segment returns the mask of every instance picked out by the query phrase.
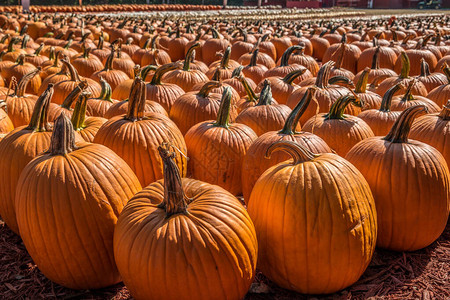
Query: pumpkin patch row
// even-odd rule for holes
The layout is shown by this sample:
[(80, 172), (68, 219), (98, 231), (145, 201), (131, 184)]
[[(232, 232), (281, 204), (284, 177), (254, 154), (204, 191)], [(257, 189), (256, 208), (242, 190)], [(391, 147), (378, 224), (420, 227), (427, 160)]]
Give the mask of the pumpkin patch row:
[(400, 18), (390, 23), (382, 19), (292, 22), (231, 22), (212, 20), (207, 24), (183, 20), (38, 14), (12, 14), (0, 16), (0, 215), (10, 229), (20, 236), (38, 268), (52, 281), (75, 290), (107, 287), (123, 280), (135, 299), (243, 299), (255, 276), (256, 266), (278, 286), (307, 294), (329, 294), (353, 285), (368, 267), (376, 246), (397, 251), (414, 251), (431, 245), (445, 229), (450, 210), (450, 121), (450, 41), (446, 40), (450, 30), (447, 17)]

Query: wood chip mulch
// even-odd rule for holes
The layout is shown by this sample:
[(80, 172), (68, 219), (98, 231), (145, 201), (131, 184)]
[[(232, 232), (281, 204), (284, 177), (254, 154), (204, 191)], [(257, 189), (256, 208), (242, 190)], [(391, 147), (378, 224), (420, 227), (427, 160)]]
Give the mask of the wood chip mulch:
[[(372, 262), (360, 280), (352, 286), (336, 294), (324, 296), (306, 296), (282, 289), (272, 283), (259, 272), (255, 280), (245, 300), (273, 299), (277, 300), (298, 299), (404, 299), (420, 299), (424, 300), (439, 299), (450, 299), (450, 221), (445, 231), (437, 241), (425, 249), (408, 253), (399, 253), (383, 250), (377, 250)], [(88, 290), (78, 291), (65, 288), (51, 282), (40, 272), (28, 254), (20, 238), (8, 229), (0, 219), (0, 299), (132, 299), (126, 287), (122, 284), (99, 290), (92, 291)]]

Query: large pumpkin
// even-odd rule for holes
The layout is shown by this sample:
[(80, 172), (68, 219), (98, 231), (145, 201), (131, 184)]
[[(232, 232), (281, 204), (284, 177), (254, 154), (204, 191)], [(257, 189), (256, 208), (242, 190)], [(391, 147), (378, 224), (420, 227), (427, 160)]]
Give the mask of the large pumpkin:
[(28, 126), (19, 127), (4, 138), (0, 144), (0, 214), (2, 218), (11, 230), (18, 234), (19, 231), (16, 219), (15, 204), (15, 196), (17, 183), (20, 175), (24, 168), (33, 158), (47, 150), (50, 144), (51, 130), (50, 126), (47, 121), (47, 114), (53, 92), (53, 86), (51, 83), (47, 89), (37, 100)]
[(151, 184), (133, 197), (121, 214), (114, 235), (114, 252), (118, 268), (126, 285), (135, 299), (166, 299), (170, 300), (197, 299), (242, 299), (247, 292), (254, 278), (257, 258), (257, 242), (253, 224), (246, 210), (234, 196), (220, 187), (192, 179), (182, 178), (174, 158), (176, 154), (163, 147), (158, 148), (164, 164), (164, 179)]
[(105, 287), (121, 281), (113, 256), (113, 233), (117, 219), (125, 204), (141, 187), (137, 178), (128, 165), (112, 151), (101, 145), (81, 142), (75, 146), (75, 135), (69, 119), (62, 113), (55, 123), (49, 151), (30, 162), (23, 171), (18, 181), (15, 206), (17, 213), (17, 221), (23, 242), (34, 261), (45, 276), (60, 285), (75, 289), (88, 289)]
[(291, 141), (280, 141), (268, 148), (266, 156), (270, 157), (272, 152), (281, 149), (287, 152), (293, 159), (276, 165), (264, 172), (256, 183), (251, 195), (248, 207), (249, 213), (255, 225), (259, 247), (258, 268), (271, 280), (282, 287), (309, 294), (326, 294), (335, 292), (349, 286), (358, 280), (370, 262), (375, 248), (377, 232), (375, 204), (369, 186), (361, 173), (350, 163), (338, 155), (327, 153), (315, 155), (303, 147)]
[(408, 140), (408, 136), (412, 122), (417, 114), (423, 113), (427, 109), (422, 105), (417, 105), (403, 111), (386, 137), (375, 137), (364, 140), (354, 146), (345, 157), (358, 168), (367, 180), (374, 195), (378, 216), (378, 235), (377, 246), (398, 251), (413, 251), (426, 247), (439, 237), (445, 228), (449, 214), (450, 202), (450, 174), (445, 160), (438, 150), (428, 145), (418, 141)]

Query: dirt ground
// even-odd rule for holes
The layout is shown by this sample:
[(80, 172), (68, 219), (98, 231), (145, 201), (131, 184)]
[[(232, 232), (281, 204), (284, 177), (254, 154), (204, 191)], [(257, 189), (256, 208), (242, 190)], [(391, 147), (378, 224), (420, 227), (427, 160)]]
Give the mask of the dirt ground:
[[(276, 300), (299, 299), (365, 299), (374, 297), (370, 299), (420, 299), (424, 300), (439, 299), (450, 299), (450, 224), (448, 224), (445, 232), (435, 243), (423, 250), (409, 253), (399, 253), (383, 250), (377, 250), (371, 264), (360, 280), (352, 286), (336, 294), (324, 296), (306, 296), (279, 288), (258, 272), (255, 281), (245, 299), (250, 300), (272, 299)], [(99, 290), (92, 291), (88, 290), (78, 291), (68, 289), (53, 283), (44, 277), (33, 262), (27, 253), (21, 239), (7, 228), (0, 219), (0, 299), (133, 299), (123, 284)]]

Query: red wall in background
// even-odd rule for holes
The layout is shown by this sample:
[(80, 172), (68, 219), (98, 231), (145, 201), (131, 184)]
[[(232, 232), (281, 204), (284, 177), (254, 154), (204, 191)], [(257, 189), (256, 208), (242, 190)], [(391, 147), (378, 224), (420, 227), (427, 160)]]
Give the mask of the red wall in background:
[(403, 1), (401, 0), (373, 0), (373, 8), (406, 8), (409, 6), (403, 6)]

